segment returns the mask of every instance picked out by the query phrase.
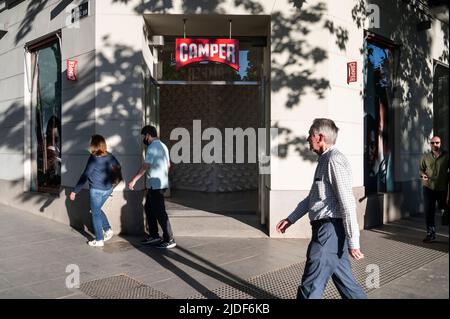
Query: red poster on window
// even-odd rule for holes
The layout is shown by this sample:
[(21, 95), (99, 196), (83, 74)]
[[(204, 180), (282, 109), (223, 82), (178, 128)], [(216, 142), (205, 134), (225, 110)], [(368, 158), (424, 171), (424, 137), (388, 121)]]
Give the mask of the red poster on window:
[(76, 76), (76, 69), (77, 61), (75, 60), (67, 60), (67, 79), (73, 81), (74, 81), (77, 79)]
[(351, 62), (348, 62), (347, 65), (347, 83), (353, 82), (357, 82), (357, 62), (355, 61)]
[(235, 39), (202, 39), (176, 38), (176, 68), (177, 70), (191, 63), (203, 61), (212, 61), (226, 64), (236, 70), (239, 70), (239, 41)]

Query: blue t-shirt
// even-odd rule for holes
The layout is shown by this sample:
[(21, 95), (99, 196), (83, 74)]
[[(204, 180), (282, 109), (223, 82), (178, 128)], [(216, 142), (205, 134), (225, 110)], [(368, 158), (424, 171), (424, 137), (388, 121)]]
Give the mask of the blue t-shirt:
[(120, 166), (120, 165), (116, 158), (110, 153), (105, 156), (97, 156), (91, 155), (88, 160), (86, 167), (73, 191), (77, 193), (81, 190), (84, 184), (88, 181), (89, 183), (89, 187), (92, 189), (108, 190), (112, 188), (112, 166)]
[(169, 152), (168, 149), (164, 143), (157, 139), (152, 142), (147, 148), (145, 159), (145, 163), (149, 164), (150, 168), (146, 174), (147, 180), (146, 185), (147, 189), (165, 189), (169, 187), (168, 173), (170, 162)]

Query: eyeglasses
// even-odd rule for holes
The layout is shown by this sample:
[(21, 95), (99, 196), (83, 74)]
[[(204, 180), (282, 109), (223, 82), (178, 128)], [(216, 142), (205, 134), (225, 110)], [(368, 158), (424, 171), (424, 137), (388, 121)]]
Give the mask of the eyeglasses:
[(440, 142), (432, 142), (434, 141), (430, 142), (430, 144), (440, 144)]

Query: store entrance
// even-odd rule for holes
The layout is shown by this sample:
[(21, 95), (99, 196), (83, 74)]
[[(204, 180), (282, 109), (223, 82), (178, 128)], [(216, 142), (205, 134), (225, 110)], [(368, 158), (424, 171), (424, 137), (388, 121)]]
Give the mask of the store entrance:
[[(233, 155), (233, 163), (226, 163), (226, 152), (230, 152), (229, 145), (225, 145), (226, 133), (226, 128), (247, 130), (257, 132), (259, 119), (259, 89), (258, 85), (172, 84), (162, 84), (160, 88), (160, 124), (161, 140), (171, 149), (182, 140), (178, 137), (175, 141), (170, 139), (170, 134), (178, 128), (186, 129), (189, 133), (189, 162), (174, 163), (170, 172), (171, 198), (167, 200), (174, 203), (173, 208), (183, 206), (218, 213), (231, 213), (243, 212), (256, 214), (258, 209), (258, 163), (252, 161), (248, 146), (249, 140), (245, 137), (243, 147), (238, 150), (237, 139), (234, 139)], [(205, 130), (213, 130), (220, 135), (214, 137), (220, 147), (216, 147), (212, 152), (206, 152), (205, 148), (212, 139), (198, 141), (200, 134), (194, 133), (194, 124), (197, 130), (204, 136)], [(194, 146), (195, 142), (199, 145), (203, 155), (213, 155), (218, 161), (210, 162), (203, 156), (194, 156), (194, 152), (198, 152)], [(244, 162), (239, 163), (239, 152), (244, 152)], [(213, 154), (218, 151), (222, 154)]]
[[(261, 177), (258, 164), (258, 128), (265, 128), (264, 109), (264, 91), (262, 66), (263, 62), (263, 47), (260, 40), (255, 46), (250, 39), (241, 40), (239, 57), (240, 69), (235, 70), (224, 64), (206, 61), (190, 64), (176, 71), (174, 61), (174, 38), (165, 38), (165, 45), (158, 51), (160, 73), (155, 80), (150, 81), (148, 92), (149, 117), (147, 122), (156, 125), (159, 130), (161, 139), (171, 151), (187, 141), (187, 146), (177, 153), (183, 160), (175, 159), (171, 153), (172, 166), (169, 174), (170, 194), (166, 199), (167, 213), (188, 214), (195, 212), (228, 215), (232, 214), (253, 215), (257, 224), (261, 224), (260, 211), (260, 191)], [(231, 138), (226, 135), (231, 133), (235, 134)]]

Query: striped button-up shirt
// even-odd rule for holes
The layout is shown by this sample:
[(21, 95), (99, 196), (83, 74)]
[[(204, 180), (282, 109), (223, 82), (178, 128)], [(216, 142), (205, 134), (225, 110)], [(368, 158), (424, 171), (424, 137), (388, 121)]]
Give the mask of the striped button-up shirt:
[(351, 168), (347, 159), (340, 151), (333, 147), (331, 147), (319, 156), (318, 163), (314, 176), (314, 180), (309, 195), (299, 203), (295, 210), (288, 216), (288, 220), (292, 223), (294, 223), (308, 212), (311, 221), (326, 218), (342, 218), (344, 225), (350, 249), (359, 249), (359, 228), (356, 216), (356, 208), (355, 199), (352, 190), (352, 185)]

